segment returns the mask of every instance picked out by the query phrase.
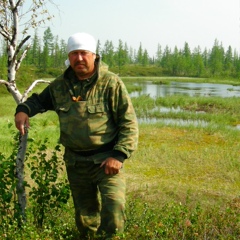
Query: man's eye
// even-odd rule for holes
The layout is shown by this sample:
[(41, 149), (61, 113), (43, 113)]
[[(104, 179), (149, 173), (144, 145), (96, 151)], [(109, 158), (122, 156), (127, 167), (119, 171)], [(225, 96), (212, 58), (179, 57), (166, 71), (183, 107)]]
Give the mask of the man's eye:
[(77, 55), (85, 56), (90, 52), (86, 51), (80, 51), (82, 52), (77, 51), (76, 52), (72, 52), (71, 55), (74, 56), (79, 56)]

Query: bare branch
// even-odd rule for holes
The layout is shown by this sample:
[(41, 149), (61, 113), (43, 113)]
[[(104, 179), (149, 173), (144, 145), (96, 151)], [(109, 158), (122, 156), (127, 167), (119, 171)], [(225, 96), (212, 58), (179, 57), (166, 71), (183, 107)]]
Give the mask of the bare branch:
[(11, 44), (15, 47), (17, 43), (17, 37), (19, 24), (18, 23), (18, 9), (14, 4), (12, 1), (13, 0), (9, 0), (10, 4), (12, 8), (12, 14), (13, 20), (12, 31), (13, 29), (12, 35), (12, 39)]
[(17, 55), (22, 47), (25, 43), (25, 41), (26, 43), (31, 36), (29, 35), (25, 37), (19, 44), (16, 50), (16, 55)]
[[(24, 26), (23, 33), (27, 33), (29, 29), (36, 28), (42, 25), (45, 25), (47, 21), (49, 21), (54, 17), (48, 10), (48, 4), (51, 4), (57, 7), (57, 5), (51, 0), (34, 0), (33, 2), (26, 11), (19, 16), (20, 19), (24, 19), (24, 21), (21, 21), (21, 26)], [(27, 18), (23, 17), (27, 15)]]
[(9, 40), (10, 42), (10, 34), (4, 26), (0, 23), (0, 29), (2, 29), (0, 32), (3, 37), (7, 39), (5, 40)]
[(17, 61), (15, 68), (15, 69), (17, 72), (20, 67), (21, 63), (25, 57), (31, 45), (32, 44), (29, 44), (24, 51), (20, 57)]
[(18, 8), (22, 2), (22, 0), (18, 0), (15, 6), (15, 8)]
[(0, 78), (0, 84), (7, 86), (6, 87), (10, 86), (10, 83), (8, 81), (4, 80), (1, 80)]
[[(18, 55), (21, 49), (24, 44), (31, 36), (29, 35), (23, 39), (17, 47), (16, 51), (15, 52), (13, 57), (14, 61), (17, 59), (17, 55)], [(19, 70), (17, 69), (19, 68), (22, 61), (25, 57), (29, 48), (30, 48), (31, 44), (29, 44), (24, 51), (17, 62), (15, 68), (15, 70)]]
[(13, 1), (11, 0), (9, 0), (10, 5), (12, 9), (15, 7)]
[(45, 83), (50, 84), (50, 81), (45, 80), (41, 79), (37, 80), (36, 80), (30, 85), (31, 86), (27, 88), (24, 92), (22, 96), (22, 101), (26, 99), (28, 94), (32, 91), (35, 86), (40, 83)]

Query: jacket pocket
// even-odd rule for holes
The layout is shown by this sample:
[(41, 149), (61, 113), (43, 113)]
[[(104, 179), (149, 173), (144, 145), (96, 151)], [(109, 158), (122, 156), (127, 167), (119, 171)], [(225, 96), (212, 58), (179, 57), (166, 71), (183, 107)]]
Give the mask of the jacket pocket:
[(65, 146), (67, 146), (72, 149), (80, 149), (84, 148), (88, 143), (89, 145), (88, 136), (88, 114), (86, 106), (86, 102), (73, 102), (72, 104), (59, 107), (57, 112), (59, 117), (60, 127), (60, 137), (61, 143)]
[(56, 109), (57, 114), (61, 113), (61, 112), (65, 113), (69, 111), (70, 107), (70, 104), (64, 104), (66, 105), (57, 106)]
[(89, 134), (92, 135), (101, 135), (106, 134), (106, 133), (111, 131), (113, 126), (112, 125), (113, 121), (112, 120), (112, 116), (109, 110), (107, 103), (102, 103), (100, 104), (99, 104), (88, 106), (88, 120)]

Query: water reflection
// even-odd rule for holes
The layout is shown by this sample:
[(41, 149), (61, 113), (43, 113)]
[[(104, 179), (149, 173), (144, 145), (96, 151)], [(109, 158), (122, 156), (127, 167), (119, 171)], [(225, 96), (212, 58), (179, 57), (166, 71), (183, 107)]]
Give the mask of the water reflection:
[[(144, 82), (136, 82), (135, 85), (140, 87), (143, 89), (140, 91), (133, 92), (129, 95), (132, 97), (138, 97), (144, 95), (148, 95), (153, 98), (163, 97), (173, 95), (187, 95), (192, 97), (197, 96), (204, 96), (209, 97), (207, 96), (228, 97), (240, 97), (240, 86), (236, 86), (225, 84), (200, 83), (170, 82), (169, 84), (163, 85), (155, 84), (149, 81)], [(204, 121), (198, 120), (193, 120), (171, 119), (170, 118), (166, 119), (150, 118), (144, 117), (146, 118), (138, 118), (139, 123), (163, 123), (167, 125), (189, 125), (200, 126), (204, 127), (208, 125), (208, 123)], [(176, 108), (172, 108), (158, 107), (157, 111), (164, 112), (177, 112), (184, 111), (180, 107)], [(196, 112), (196, 114), (204, 114), (204, 112)], [(240, 130), (240, 126), (235, 127)], [(156, 112), (156, 108), (152, 110)]]
[(186, 95), (194, 97), (195, 96), (209, 96), (232, 97), (240, 97), (240, 86), (236, 86), (225, 84), (198, 83), (173, 82), (168, 83), (170, 84), (165, 84), (161, 85), (152, 83), (152, 82), (147, 81), (145, 82), (136, 82), (134, 85), (139, 86), (143, 89), (140, 91), (136, 91), (131, 93), (130, 96), (133, 97), (138, 97), (142, 95), (148, 95), (153, 98), (169, 96), (170, 95)]
[[(200, 120), (193, 120), (187, 119), (189, 120), (178, 119), (164, 118), (146, 117), (140, 117), (142, 118), (138, 118), (138, 122), (141, 123), (153, 124), (156, 123), (164, 123), (165, 125), (169, 125), (188, 126), (192, 125), (195, 126), (199, 126), (203, 127), (208, 126), (208, 123), (206, 121)], [(189, 112), (186, 110), (184, 110), (179, 107), (172, 107), (170, 108), (157, 106), (151, 110), (151, 112), (158, 111), (163, 113), (174, 112), (172, 113), (185, 112)], [(197, 111), (196, 114), (205, 114), (205, 112), (201, 111)]]

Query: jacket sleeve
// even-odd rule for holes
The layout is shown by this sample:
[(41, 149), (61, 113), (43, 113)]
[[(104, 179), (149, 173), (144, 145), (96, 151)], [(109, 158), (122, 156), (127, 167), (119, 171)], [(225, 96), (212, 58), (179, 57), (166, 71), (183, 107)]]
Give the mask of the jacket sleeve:
[(49, 110), (54, 110), (54, 109), (50, 92), (49, 87), (48, 85), (40, 94), (35, 93), (24, 102), (19, 104), (16, 109), (16, 114), (19, 112), (24, 112), (30, 116), (28, 117), (31, 117), (39, 113), (41, 113), (45, 112)]
[(139, 135), (137, 118), (132, 104), (131, 99), (124, 84), (121, 79), (118, 78), (117, 84), (112, 88), (111, 99), (111, 105), (114, 120), (117, 125), (118, 131), (117, 143), (113, 149), (121, 152), (125, 154), (128, 159), (136, 149), (138, 144), (138, 135)]

